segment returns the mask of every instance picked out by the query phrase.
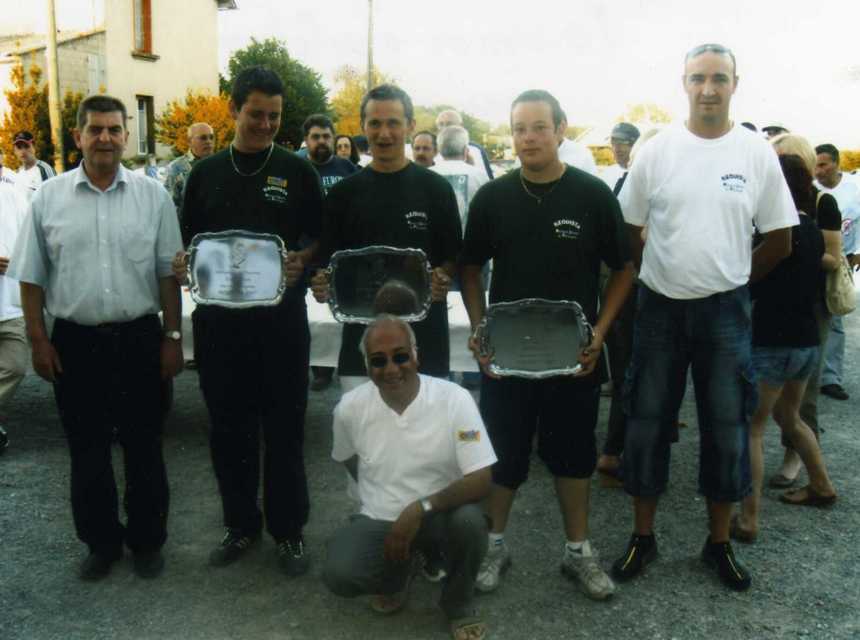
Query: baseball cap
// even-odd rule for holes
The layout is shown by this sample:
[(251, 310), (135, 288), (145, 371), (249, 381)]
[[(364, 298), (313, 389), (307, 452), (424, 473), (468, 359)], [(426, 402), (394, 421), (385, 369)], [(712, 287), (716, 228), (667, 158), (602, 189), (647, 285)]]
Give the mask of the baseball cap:
[(762, 127), (761, 130), (766, 132), (769, 130), (776, 130), (784, 132), (789, 132), (789, 129), (783, 124), (779, 122), (772, 122), (772, 123)]
[(30, 143), (34, 142), (34, 137), (32, 133), (28, 131), (20, 131), (15, 134), (13, 140), (13, 144), (20, 141)]
[(610, 139), (633, 144), (640, 136), (640, 132), (637, 127), (629, 123), (621, 122), (614, 126), (611, 132)]

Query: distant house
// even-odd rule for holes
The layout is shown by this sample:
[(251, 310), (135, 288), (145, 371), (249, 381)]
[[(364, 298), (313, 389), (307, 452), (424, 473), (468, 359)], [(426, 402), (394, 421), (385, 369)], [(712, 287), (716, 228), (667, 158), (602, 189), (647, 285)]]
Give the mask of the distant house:
[[(98, 15), (104, 15), (103, 24), (87, 31), (58, 33), (58, 70), (61, 97), (68, 90), (85, 94), (108, 93), (122, 99), (129, 112), (129, 141), (125, 157), (132, 158), (149, 154), (168, 155), (169, 149), (155, 143), (154, 118), (170, 101), (183, 98), (189, 89), (218, 92), (218, 10), (237, 9), (236, 0), (94, 0), (101, 5)], [(43, 70), (42, 81), (46, 80), (45, 35), (19, 34), (0, 37), (0, 119), (8, 106), (2, 92), (11, 86), (10, 74), (15, 65), (21, 64), (26, 72), (34, 63)]]

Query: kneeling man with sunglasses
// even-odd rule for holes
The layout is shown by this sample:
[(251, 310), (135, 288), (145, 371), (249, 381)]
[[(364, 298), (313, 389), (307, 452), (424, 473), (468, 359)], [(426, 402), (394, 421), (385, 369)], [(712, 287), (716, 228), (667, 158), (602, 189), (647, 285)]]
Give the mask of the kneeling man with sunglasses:
[(487, 628), (471, 607), (477, 572), (487, 549), (487, 522), (477, 502), (487, 495), (490, 485), (490, 466), (497, 460), (478, 410), (469, 392), (449, 381), (418, 374), (418, 356), (414, 333), (407, 323), (392, 315), (380, 315), (367, 328), (359, 345), (371, 380), (345, 394), (334, 411), (333, 458), (343, 463), (357, 483), (361, 509), (330, 539), (323, 578), (330, 591), (345, 598), (372, 594), (371, 609), (382, 614), (394, 613), (404, 606), (411, 580), (419, 569), (421, 554), (442, 552), (448, 565), (440, 601), (455, 640), (472, 640), (485, 637)]

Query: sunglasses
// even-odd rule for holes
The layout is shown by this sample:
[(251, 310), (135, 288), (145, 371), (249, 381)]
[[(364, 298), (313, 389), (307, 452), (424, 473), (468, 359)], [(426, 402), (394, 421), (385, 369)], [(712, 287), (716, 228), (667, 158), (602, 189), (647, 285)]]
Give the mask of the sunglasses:
[[(368, 362), (371, 367), (378, 369), (384, 368), (389, 363), (389, 358), (384, 355), (374, 355), (368, 358)], [(411, 354), (404, 352), (400, 352), (391, 356), (391, 362), (399, 366), (405, 364), (411, 360)]]

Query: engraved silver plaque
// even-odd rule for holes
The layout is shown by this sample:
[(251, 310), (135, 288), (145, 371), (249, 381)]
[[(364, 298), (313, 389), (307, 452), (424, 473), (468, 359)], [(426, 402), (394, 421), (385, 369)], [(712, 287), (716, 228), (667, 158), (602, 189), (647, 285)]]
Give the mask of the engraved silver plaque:
[(364, 248), (337, 251), (332, 256), (329, 268), (329, 304), (334, 318), (340, 322), (368, 324), (380, 313), (390, 313), (410, 322), (423, 320), (429, 311), (431, 303), (430, 287), (432, 271), (424, 251), (418, 249), (383, 246), (369, 246)]
[(537, 379), (578, 373), (582, 368), (578, 358), (582, 350), (591, 343), (593, 332), (580, 305), (571, 301), (557, 301), (533, 298), (509, 302), (490, 304), (478, 330), (478, 338), (481, 355), (492, 357), (488, 369), (498, 376)]
[(234, 230), (220, 232), (196, 234), (189, 245), (188, 274), (190, 293), (196, 304), (238, 308), (278, 305), (286, 289), (286, 275), (283, 269), (283, 258), (286, 252), (282, 239), (276, 235)]

